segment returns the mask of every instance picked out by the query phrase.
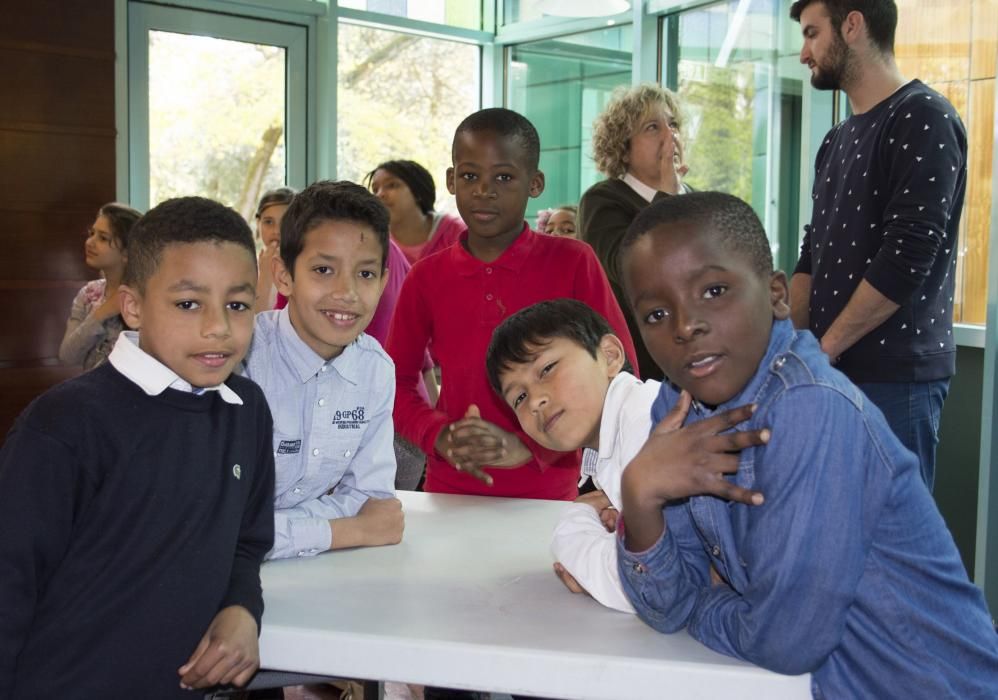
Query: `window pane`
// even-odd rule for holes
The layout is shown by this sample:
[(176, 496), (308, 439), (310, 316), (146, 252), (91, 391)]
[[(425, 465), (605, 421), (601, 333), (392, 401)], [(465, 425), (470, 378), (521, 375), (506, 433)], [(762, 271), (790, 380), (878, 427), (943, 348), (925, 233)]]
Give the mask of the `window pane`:
[(760, 1), (749, 4), (728, 0), (675, 15), (670, 20), (676, 30), (676, 46), (669, 46), (665, 56), (673, 56), (677, 64), (663, 66), (663, 75), (674, 76), (687, 111), (686, 143), (689, 172), (685, 181), (697, 190), (718, 190), (734, 194), (752, 205), (769, 233), (779, 266), (785, 269), (796, 261), (799, 222), (800, 154), (802, 134), (801, 111), (804, 74), (797, 59), (799, 40), (789, 41), (800, 29), (787, 18), (785, 9), (777, 0)]
[(467, 116), (479, 108), (479, 50), (477, 46), (362, 26), (340, 23), (339, 28), (338, 96), (338, 177), (358, 182), (380, 162), (393, 159), (414, 160), (428, 169), (436, 182), (438, 210), (447, 210), (449, 199), (446, 189), (445, 172), (451, 164), (451, 144), (456, 127)]
[(582, 192), (601, 178), (591, 158), (592, 122), (603, 110), (614, 88), (631, 83), (632, 27), (625, 25), (515, 46), (510, 51), (507, 90), (507, 107), (525, 115), (538, 128), (541, 144), (541, 168), (547, 175), (545, 190), (541, 197), (529, 200), (527, 218), (533, 223), (537, 210), (577, 202)]
[(482, 23), (481, 0), (339, 0), (339, 7), (369, 11), (450, 26), (476, 30), (480, 30)]
[(285, 130), (285, 48), (159, 31), (149, 31), (149, 86), (150, 206), (174, 196), (201, 195), (230, 205), (251, 221), (261, 191), (286, 183)]
[(543, 17), (573, 18), (609, 16), (629, 11), (637, 0), (503, 0), (503, 25), (539, 19)]
[(954, 321), (975, 324), (985, 324), (988, 267), (996, 64), (998, 0), (900, 0), (895, 49), (898, 66), (905, 76), (919, 78), (948, 98), (962, 117), (968, 132), (968, 175), (966, 199), (961, 223), (954, 316)]

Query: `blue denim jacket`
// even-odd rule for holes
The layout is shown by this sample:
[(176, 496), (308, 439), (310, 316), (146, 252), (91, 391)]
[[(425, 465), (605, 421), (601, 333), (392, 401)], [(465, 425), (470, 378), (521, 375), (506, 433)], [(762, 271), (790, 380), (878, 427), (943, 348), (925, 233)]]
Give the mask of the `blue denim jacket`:
[[(702, 420), (717, 412), (753, 402), (759, 407), (741, 429), (771, 428), (769, 444), (742, 451), (735, 483), (762, 491), (766, 499), (761, 507), (736, 504), (711, 497), (694, 497), (665, 509), (667, 528), (661, 539), (646, 552), (628, 553), (618, 537), (618, 561), (622, 583), (639, 616), (657, 630), (670, 633), (683, 629), (712, 649), (785, 674), (812, 673), (812, 691), (815, 698), (998, 698), (998, 639), (981, 593), (968, 579), (951, 536), (919, 474), (915, 456), (901, 446), (879, 412), (851, 382), (830, 365), (810, 332), (795, 332), (788, 320), (774, 323), (768, 350), (756, 374), (740, 394), (713, 412), (695, 404), (687, 423)], [(661, 420), (679, 396), (676, 388), (665, 383), (652, 410), (654, 422)], [(728, 584), (710, 585), (710, 564)]]

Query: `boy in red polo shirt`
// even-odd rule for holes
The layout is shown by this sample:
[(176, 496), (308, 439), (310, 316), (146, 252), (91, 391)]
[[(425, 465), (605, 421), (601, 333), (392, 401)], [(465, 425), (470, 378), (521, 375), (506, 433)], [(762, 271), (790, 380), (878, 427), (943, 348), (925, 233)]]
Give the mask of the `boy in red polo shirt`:
[[(523, 116), (504, 108), (484, 109), (466, 118), (456, 130), (452, 151), (453, 165), (447, 172), (447, 184), (468, 227), (459, 242), (416, 263), (403, 283), (385, 348), (396, 364), (396, 396), (394, 412), (395, 430), (428, 454), (425, 491), (568, 500), (576, 498), (580, 460), (578, 452), (558, 453), (539, 446), (521, 430), (513, 413), (490, 388), (485, 369), (486, 351), (494, 328), (516, 311), (548, 298), (568, 297), (581, 300), (606, 318), (622, 341), (632, 366), (637, 366), (625, 320), (592, 248), (576, 240), (535, 234), (523, 221), (528, 199), (542, 194), (545, 176), (539, 169), (539, 137), (533, 125)], [(440, 365), (442, 388), (436, 408), (430, 407), (417, 391), (424, 349), (430, 342)]]

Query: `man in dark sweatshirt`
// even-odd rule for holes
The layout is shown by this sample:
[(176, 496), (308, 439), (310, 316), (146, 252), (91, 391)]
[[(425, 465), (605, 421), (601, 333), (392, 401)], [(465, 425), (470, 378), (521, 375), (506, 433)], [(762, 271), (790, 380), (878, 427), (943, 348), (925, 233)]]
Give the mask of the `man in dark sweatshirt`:
[(816, 161), (811, 222), (806, 228), (800, 258), (791, 280), (792, 317), (795, 327), (811, 329), (833, 362), (878, 406), (903, 444), (919, 458), (922, 477), (932, 489), (939, 417), (955, 365), (956, 350), (952, 330), (957, 235), (966, 186), (967, 137), (958, 113), (944, 97), (917, 80), (905, 81), (895, 63), (893, 46), (898, 12), (894, 0), (799, 0), (791, 5), (790, 16), (801, 24), (804, 41), (799, 60), (811, 68), (811, 85), (820, 90), (841, 89), (849, 98), (853, 115), (830, 130), (819, 150)]

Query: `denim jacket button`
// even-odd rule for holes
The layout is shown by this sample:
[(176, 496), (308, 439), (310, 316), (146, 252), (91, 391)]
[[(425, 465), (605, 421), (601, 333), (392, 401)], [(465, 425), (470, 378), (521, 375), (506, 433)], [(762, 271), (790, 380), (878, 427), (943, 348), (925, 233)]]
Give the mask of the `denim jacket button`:
[(719, 557), (721, 553), (721, 549), (718, 545), (714, 545), (711, 551), (713, 556), (718, 557)]
[(779, 356), (774, 360), (773, 365), (773, 370), (779, 370), (785, 363), (787, 359), (783, 356)]
[(640, 563), (635, 563), (632, 567), (633, 571), (638, 574), (645, 574), (645, 567)]

